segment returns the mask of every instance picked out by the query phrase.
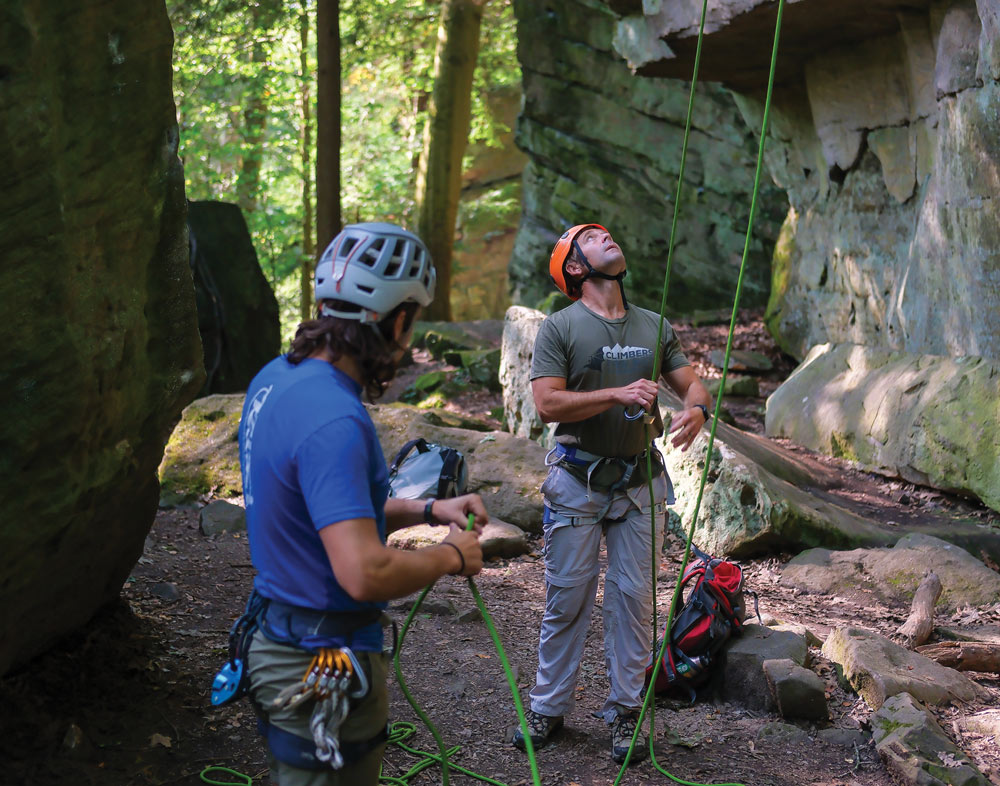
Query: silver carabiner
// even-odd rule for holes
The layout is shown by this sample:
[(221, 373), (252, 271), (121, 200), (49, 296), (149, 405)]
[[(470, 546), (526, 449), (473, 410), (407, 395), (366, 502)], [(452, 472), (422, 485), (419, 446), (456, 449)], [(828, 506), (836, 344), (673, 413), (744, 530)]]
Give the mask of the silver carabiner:
[(630, 414), (627, 406), (623, 412), (624, 418), (628, 421), (635, 421), (645, 417), (645, 424), (652, 424), (655, 419), (654, 415), (648, 412), (639, 405), (634, 405), (640, 408), (638, 410), (635, 414)]
[(345, 646), (340, 649), (348, 656), (352, 666), (353, 672), (357, 677), (359, 682), (359, 687), (348, 694), (351, 698), (362, 698), (368, 693), (369, 685), (367, 677), (363, 668), (354, 652), (350, 648)]

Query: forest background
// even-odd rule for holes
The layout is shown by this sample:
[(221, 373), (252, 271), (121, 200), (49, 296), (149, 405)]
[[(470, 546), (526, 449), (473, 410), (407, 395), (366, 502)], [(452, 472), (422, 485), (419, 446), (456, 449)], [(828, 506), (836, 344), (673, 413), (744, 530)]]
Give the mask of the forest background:
[[(304, 311), (302, 270), (312, 272), (318, 250), (315, 210), (317, 145), (317, 13), (320, 0), (285, 2), (278, 0), (167, 0), (174, 35), (174, 86), (187, 197), (191, 200), (214, 200), (238, 203), (246, 219), (261, 266), (280, 304), (282, 343), (287, 343)], [(413, 0), (340, 0), (326, 5), (340, 20), (340, 214), (343, 223), (389, 221), (413, 228), (418, 226), (417, 180), (434, 80), (434, 58), (448, 3)], [(487, 97), (506, 88), (519, 88), (521, 76), (516, 54), (516, 24), (510, 0), (488, 0), (474, 4), (483, 12), (471, 94), (471, 119), (467, 141), (477, 146), (496, 147), (509, 128), (489, 111)], [(459, 215), (458, 223), (485, 220), (516, 226), (520, 211), (519, 191), (501, 183), (462, 208), (480, 215)]]

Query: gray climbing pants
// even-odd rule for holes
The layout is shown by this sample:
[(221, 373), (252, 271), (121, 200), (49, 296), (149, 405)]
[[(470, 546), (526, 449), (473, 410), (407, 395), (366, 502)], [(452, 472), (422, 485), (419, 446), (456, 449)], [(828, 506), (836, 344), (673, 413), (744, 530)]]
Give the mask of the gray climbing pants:
[[(652, 602), (651, 569), (652, 556), (649, 490), (645, 485), (609, 494), (591, 490), (559, 465), (552, 466), (542, 487), (547, 509), (544, 530), (544, 553), (546, 584), (546, 605), (540, 632), (536, 683), (530, 694), (531, 710), (549, 716), (563, 716), (572, 708), (582, 655), (597, 590), (600, 571), (600, 542), (604, 534), (608, 556), (603, 599), (604, 651), (610, 690), (601, 712), (609, 723), (617, 712), (640, 708), (645, 669), (650, 659)], [(669, 479), (665, 474), (653, 480), (657, 554), (662, 546), (665, 503), (674, 501)]]

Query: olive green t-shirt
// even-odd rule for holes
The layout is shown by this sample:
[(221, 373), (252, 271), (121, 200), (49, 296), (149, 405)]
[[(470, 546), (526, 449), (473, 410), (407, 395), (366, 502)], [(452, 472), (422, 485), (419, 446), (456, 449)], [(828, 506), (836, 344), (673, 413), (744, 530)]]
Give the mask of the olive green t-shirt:
[[(535, 343), (530, 376), (532, 380), (543, 377), (558, 377), (566, 379), (566, 389), (572, 391), (588, 391), (625, 386), (639, 379), (651, 377), (660, 315), (631, 304), (621, 319), (605, 319), (578, 302), (546, 318), (540, 327)], [(593, 454), (614, 457), (630, 457), (642, 452), (648, 445), (643, 417), (631, 422), (624, 418), (624, 407), (617, 404), (604, 412), (582, 421), (557, 424), (555, 439), (566, 446), (573, 445)], [(690, 365), (671, 326), (664, 319), (663, 332), (661, 374), (666, 374), (680, 367)], [(653, 433), (656, 438), (663, 433), (663, 425), (657, 407)]]

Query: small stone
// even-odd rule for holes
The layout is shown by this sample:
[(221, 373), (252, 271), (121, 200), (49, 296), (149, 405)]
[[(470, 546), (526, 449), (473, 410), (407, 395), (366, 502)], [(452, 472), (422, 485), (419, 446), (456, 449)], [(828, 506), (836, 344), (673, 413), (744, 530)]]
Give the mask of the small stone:
[(215, 500), (204, 507), (199, 514), (199, 528), (203, 535), (214, 535), (224, 532), (246, 531), (246, 517), (244, 508), (222, 500)]
[(174, 602), (178, 600), (180, 596), (179, 590), (176, 584), (172, 582), (158, 582), (150, 586), (149, 593), (167, 602)]
[(810, 670), (800, 666), (790, 659), (773, 659), (764, 661), (762, 667), (775, 700), (780, 714), (787, 718), (798, 718), (810, 720), (826, 720), (830, 717), (825, 696), (825, 686), (821, 678)]
[(63, 749), (70, 753), (78, 753), (85, 746), (86, 738), (82, 729), (76, 723), (71, 722), (65, 733), (62, 743)]
[[(737, 350), (733, 350), (730, 354), (729, 371), (768, 371), (772, 369), (773, 363), (766, 355), (757, 352)], [(709, 353), (709, 359), (716, 367), (723, 368), (725, 359), (725, 352), (721, 350), (714, 350)]]
[(803, 730), (792, 724), (777, 722), (772, 722), (764, 725), (759, 731), (756, 737), (756, 741), (783, 745), (809, 742), (808, 734)]
[(465, 623), (476, 622), (482, 620), (482, 615), (478, 607), (473, 607), (458, 614), (457, 620), (461, 623)]
[(867, 744), (871, 739), (871, 735), (859, 729), (828, 728), (820, 730), (817, 734), (818, 738), (826, 744), (847, 747), (852, 747), (856, 745), (860, 747)]

